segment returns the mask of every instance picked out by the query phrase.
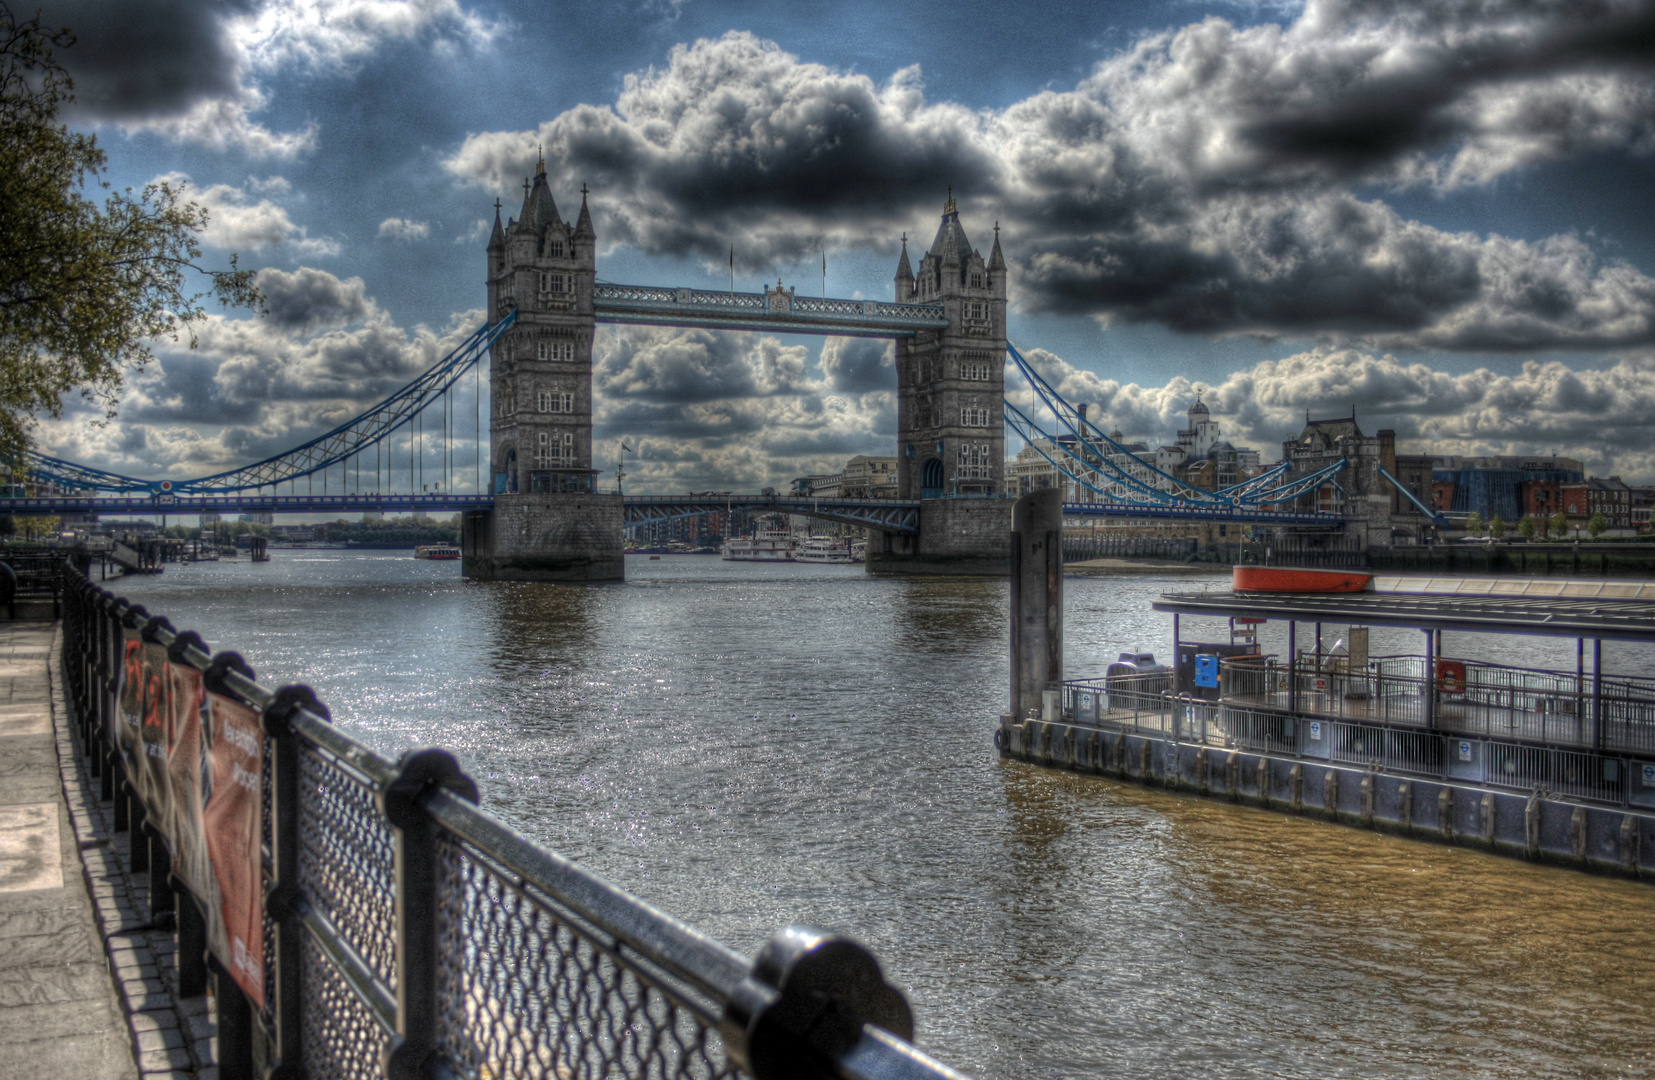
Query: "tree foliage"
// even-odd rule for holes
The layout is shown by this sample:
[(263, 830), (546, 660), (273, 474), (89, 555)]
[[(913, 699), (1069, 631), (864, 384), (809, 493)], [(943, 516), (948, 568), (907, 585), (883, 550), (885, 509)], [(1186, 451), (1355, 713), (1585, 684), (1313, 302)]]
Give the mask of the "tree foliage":
[[(198, 238), (208, 221), (207, 211), (165, 182), (117, 192), (98, 177), (107, 160), (92, 135), (71, 131), (56, 120), (59, 108), (73, 99), (72, 84), (53, 53), (73, 44), (71, 31), (42, 29), (38, 15), (21, 23), (0, 0), (0, 462), (18, 462), (36, 415), (60, 416), (65, 396), (76, 391), (102, 409), (105, 421), (114, 416), (124, 372), (141, 368), (153, 358), (149, 342), (164, 337), (196, 344), (195, 325), (206, 316), (201, 301), (209, 294), (227, 305), (261, 306), (252, 271), (238, 269), (233, 255), (226, 270), (203, 269)], [(193, 288), (204, 277), (205, 293)]]
[(1520, 537), (1526, 541), (1534, 538), (1542, 529), (1531, 514), (1522, 518), (1519, 523), (1518, 530)]
[(1587, 532), (1592, 538), (1597, 538), (1609, 529), (1609, 524), (1605, 516), (1600, 512), (1593, 512), (1586, 525)]
[(1559, 539), (1567, 537), (1570, 527), (1570, 522), (1568, 517), (1563, 511), (1559, 511), (1550, 519), (1549, 524), (1551, 534)]
[(1465, 527), (1467, 535), (1480, 535), (1484, 529), (1484, 521), (1480, 513), (1481, 512), (1473, 511), (1467, 516)]
[(1488, 534), (1495, 539), (1502, 539), (1506, 534), (1508, 526), (1501, 516), (1496, 514), (1489, 521), (1487, 527)]

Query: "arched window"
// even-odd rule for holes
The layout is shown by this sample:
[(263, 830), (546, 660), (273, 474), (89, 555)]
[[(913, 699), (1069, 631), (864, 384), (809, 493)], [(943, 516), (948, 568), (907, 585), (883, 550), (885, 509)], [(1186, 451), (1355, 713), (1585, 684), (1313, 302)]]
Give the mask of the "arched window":
[(934, 498), (939, 497), (943, 494), (944, 484), (944, 467), (940, 459), (934, 457), (925, 461), (922, 467), (921, 478), (922, 498)]

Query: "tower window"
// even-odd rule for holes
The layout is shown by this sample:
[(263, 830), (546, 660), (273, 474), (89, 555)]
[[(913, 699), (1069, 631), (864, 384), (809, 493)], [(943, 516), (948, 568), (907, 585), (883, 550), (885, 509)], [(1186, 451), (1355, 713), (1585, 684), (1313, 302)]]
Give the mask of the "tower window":
[(573, 460), (573, 433), (564, 433), (560, 435), (553, 433), (542, 432), (538, 434), (535, 452), (535, 468), (546, 468)]
[(961, 425), (969, 427), (987, 427), (991, 425), (990, 410), (986, 408), (976, 407), (966, 407), (961, 409)]
[(991, 444), (983, 443), (962, 443), (958, 451), (958, 461), (957, 478), (963, 480), (992, 478), (989, 459)]
[(539, 275), (540, 282), (539, 291), (544, 295), (565, 294), (572, 291), (573, 280), (571, 275), (549, 271), (541, 271)]
[(988, 316), (986, 302), (980, 301), (971, 301), (966, 304), (966, 318), (970, 320), (986, 320)]
[(987, 381), (993, 378), (991, 364), (984, 362), (962, 362), (960, 366), (960, 376), (961, 380), (980, 381)]
[(547, 255), (551, 257), (564, 257), (564, 245), (562, 241), (558, 239), (551, 239), (547, 245)]
[(539, 341), (537, 345), (537, 359), (544, 361), (571, 361), (575, 359), (573, 342), (567, 341)]
[(556, 413), (569, 414), (574, 412), (574, 395), (570, 392), (543, 391), (539, 392), (537, 397), (538, 411), (544, 413)]
[(969, 283), (971, 287), (980, 288), (987, 287), (986, 275), (984, 271), (975, 269), (970, 272), (970, 279)]

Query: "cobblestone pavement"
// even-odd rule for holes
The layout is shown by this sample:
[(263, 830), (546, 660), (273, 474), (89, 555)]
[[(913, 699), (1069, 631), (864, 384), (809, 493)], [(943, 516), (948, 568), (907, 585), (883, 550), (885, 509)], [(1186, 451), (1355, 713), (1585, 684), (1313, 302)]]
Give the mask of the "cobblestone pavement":
[[(99, 779), (89, 776), (70, 729), (58, 659), (61, 640), (56, 622), (0, 623), (0, 1074), (10, 1079), (218, 1080), (211, 996), (177, 996), (176, 939), (171, 911), (152, 912), (147, 872), (132, 873), (129, 835), (112, 829), (113, 803), (99, 800)], [(56, 829), (56, 849), (39, 839)]]
[[(72, 755), (62, 756), (52, 713), (53, 686), (47, 672), (57, 624), (51, 622), (0, 622), (0, 1073), (14, 1080), (127, 1079), (139, 1075), (122, 1003), (110, 974), (84, 871), (83, 856), (63, 788), (61, 767), (76, 768)], [(104, 853), (94, 849), (85, 854), (95, 862)]]

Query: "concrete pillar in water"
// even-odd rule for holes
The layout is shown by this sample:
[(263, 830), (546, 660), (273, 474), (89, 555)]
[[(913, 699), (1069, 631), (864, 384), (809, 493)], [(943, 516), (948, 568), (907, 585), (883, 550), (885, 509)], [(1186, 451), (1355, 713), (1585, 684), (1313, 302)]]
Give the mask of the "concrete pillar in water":
[(1062, 644), (1062, 499), (1060, 490), (1051, 487), (1024, 496), (1014, 505), (1011, 541), (1011, 712), (1020, 719), (1041, 708), (1043, 691), (1062, 682), (1063, 651)]

